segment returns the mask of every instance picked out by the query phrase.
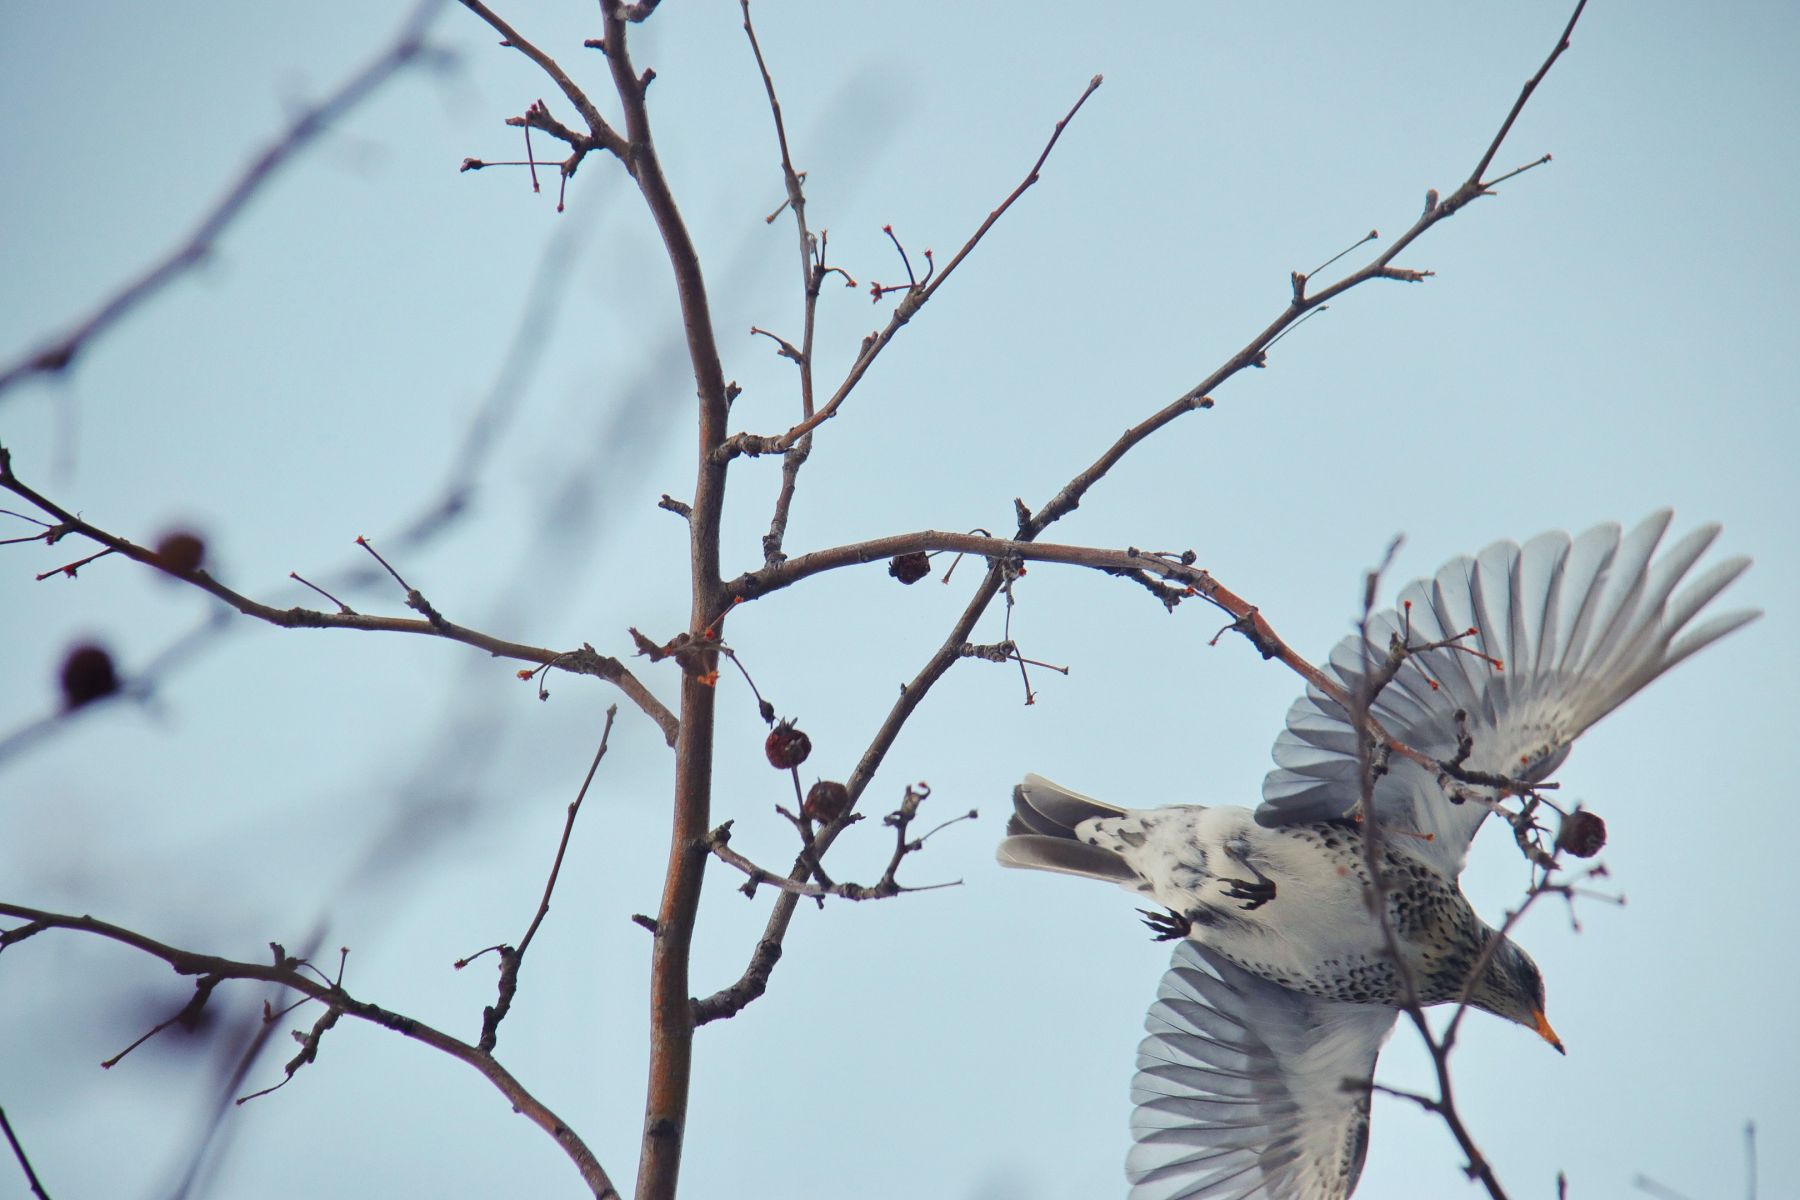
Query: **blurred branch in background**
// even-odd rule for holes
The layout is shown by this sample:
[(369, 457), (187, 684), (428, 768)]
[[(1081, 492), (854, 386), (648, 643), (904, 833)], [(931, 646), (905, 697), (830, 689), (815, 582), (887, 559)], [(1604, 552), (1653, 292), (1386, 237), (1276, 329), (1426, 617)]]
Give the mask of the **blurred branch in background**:
[[(482, 485), (482, 475), (511, 422), (542, 358), (541, 349), (555, 323), (587, 227), (579, 220), (560, 225), (538, 260), (510, 341), (446, 471), (442, 488), (383, 542), (401, 551), (420, 552), (451, 531), (469, 512)], [(126, 670), (116, 664), (118, 690), (53, 710), (21, 727), (0, 734), (0, 762), (41, 742), (72, 719), (96, 711), (110, 695), (146, 702), (167, 679), (217, 647), (225, 634), (244, 628), (219, 607), (141, 664)], [(363, 554), (352, 562), (326, 571), (290, 572), (290, 578), (325, 594), (364, 588), (382, 576)], [(0, 546), (61, 538), (70, 531), (9, 509), (0, 511), (35, 526), (39, 532), (0, 540)], [(204, 558), (205, 541), (191, 530), (176, 530), (158, 539), (158, 550), (171, 538), (181, 538), (180, 550), (197, 566)], [(73, 580), (75, 572), (59, 567), (40, 576), (40, 582), (58, 574)], [(322, 587), (311, 584), (310, 579), (324, 580)]]
[[(325, 1012), (302, 1042), (302, 1049), (286, 1066), (283, 1083), (316, 1057), (320, 1037), (340, 1016), (349, 1015), (420, 1042), (472, 1066), (508, 1099), (514, 1109), (548, 1132), (574, 1163), (597, 1200), (618, 1196), (605, 1172), (581, 1138), (508, 1072), (488, 1051), (455, 1038), (414, 1019), (350, 996), (338, 980), (324, 976), (308, 960), (290, 955), (277, 943), (269, 943), (273, 958), (269, 964), (243, 962), (169, 946), (137, 932), (85, 915), (67, 915), (0, 902), (0, 915), (25, 922), (0, 932), (0, 954), (47, 930), (60, 929), (86, 933), (120, 943), (166, 962), (179, 974), (198, 978), (192, 1005), (195, 1012), (204, 1007), (216, 987), (225, 980), (252, 980), (275, 984), (325, 1006)], [(273, 1023), (295, 1006), (264, 1014)], [(242, 1103), (261, 1092), (238, 1098)]]
[(19, 360), (0, 369), (0, 399), (14, 385), (34, 375), (64, 372), (84, 349), (119, 320), (209, 256), (222, 235), (277, 173), (341, 118), (404, 69), (415, 64), (442, 63), (443, 57), (425, 41), (425, 32), (443, 0), (420, 0), (389, 47), (322, 101), (300, 112), (250, 163), (180, 245), (99, 305), (88, 317), (46, 341)]
[[(1745, 1195), (1748, 1200), (1758, 1200), (1759, 1191), (1756, 1122), (1750, 1121), (1744, 1125), (1745, 1183)], [(1695, 1200), (1686, 1194), (1669, 1187), (1645, 1175), (1639, 1174), (1633, 1178), (1633, 1188), (1658, 1200)]]

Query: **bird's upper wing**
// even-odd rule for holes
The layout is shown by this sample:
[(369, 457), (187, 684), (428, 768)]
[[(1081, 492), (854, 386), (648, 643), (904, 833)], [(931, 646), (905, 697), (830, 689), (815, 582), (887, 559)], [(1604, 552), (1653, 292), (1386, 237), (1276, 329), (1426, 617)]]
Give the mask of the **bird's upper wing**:
[(1213, 951), (1187, 940), (1179, 943), (1147, 1020), (1132, 1090), (1134, 1144), (1126, 1164), (1135, 1200), (1346, 1200), (1359, 1177), (1368, 1145), (1370, 1085), (1376, 1057), (1398, 1014), (1392, 1007), (1316, 999), (1242, 970)]
[[(1704, 525), (1655, 555), (1672, 513), (1663, 509), (1622, 536), (1618, 525), (1600, 525), (1573, 539), (1560, 531), (1541, 535), (1524, 546), (1499, 541), (1474, 558), (1459, 558), (1401, 592), (1402, 608), (1374, 613), (1368, 625), (1368, 662), (1381, 664), (1395, 633), (1417, 646), (1473, 631), (1453, 646), (1410, 656), (1371, 707), (1373, 714), (1399, 741), (1442, 761), (1457, 753), (1457, 712), (1464, 712), (1474, 747), (1463, 765), (1472, 770), (1541, 782), (1561, 763), (1578, 735), (1680, 660), (1761, 614), (1751, 609), (1714, 616), (1689, 628), (1698, 614), (1750, 564), (1744, 556), (1721, 561), (1675, 590), (1720, 531), (1718, 525)], [(1293, 705), (1272, 753), (1278, 768), (1267, 775), (1257, 821), (1272, 826), (1343, 818), (1360, 800), (1355, 736), (1344, 708), (1313, 688)], [(1453, 782), (1396, 755), (1373, 793), (1382, 823), (1430, 837), (1421, 849), (1448, 873), (1459, 873), (1471, 840), (1491, 806), (1492, 791)], [(1363, 643), (1354, 633), (1333, 651), (1326, 671), (1352, 693), (1365, 675)]]

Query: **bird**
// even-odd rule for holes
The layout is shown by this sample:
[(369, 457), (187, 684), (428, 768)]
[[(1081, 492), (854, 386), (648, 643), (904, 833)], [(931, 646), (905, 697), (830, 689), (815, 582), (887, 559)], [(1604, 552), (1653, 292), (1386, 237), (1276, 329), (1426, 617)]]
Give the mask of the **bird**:
[[(1110, 881), (1168, 910), (1145, 916), (1159, 937), (1177, 943), (1148, 1017), (1132, 1086), (1132, 1145), (1126, 1164), (1130, 1200), (1346, 1200), (1355, 1189), (1367, 1152), (1375, 1061), (1409, 995), (1421, 1005), (1464, 1002), (1531, 1029), (1559, 1052), (1564, 1048), (1546, 1017), (1543, 975), (1523, 948), (1479, 918), (1457, 883), (1473, 837), (1508, 792), (1547, 781), (1582, 733), (1681, 660), (1762, 615), (1754, 608), (1701, 617), (1703, 610), (1751, 564), (1734, 556), (1689, 577), (1721, 530), (1709, 523), (1664, 546), (1673, 512), (1660, 509), (1628, 531), (1605, 523), (1576, 536), (1550, 531), (1521, 545), (1502, 540), (1402, 589), (1397, 607), (1374, 612), (1333, 650), (1323, 673), (1339, 694), (1313, 683), (1289, 710), (1257, 808), (1222, 806), (1115, 807), (1030, 774), (1014, 789), (1014, 812), (997, 853), (1000, 864)], [(1369, 794), (1394, 955), (1374, 907), (1363, 826), (1364, 766), (1347, 701), (1359, 696), (1386, 735), (1417, 755), (1375, 753)], [(1398, 669), (1368, 701), (1397, 644)]]

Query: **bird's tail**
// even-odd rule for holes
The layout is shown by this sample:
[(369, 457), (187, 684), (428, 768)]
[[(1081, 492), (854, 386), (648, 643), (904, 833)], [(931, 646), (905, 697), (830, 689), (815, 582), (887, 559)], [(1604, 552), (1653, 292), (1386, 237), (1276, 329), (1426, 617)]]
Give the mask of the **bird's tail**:
[(1007, 836), (997, 849), (997, 859), (1003, 866), (1058, 872), (1113, 882), (1136, 881), (1138, 875), (1114, 852), (1080, 839), (1075, 827), (1092, 818), (1121, 816), (1126, 811), (1063, 788), (1039, 776), (1030, 773), (1014, 788), (1014, 814), (1007, 825)]

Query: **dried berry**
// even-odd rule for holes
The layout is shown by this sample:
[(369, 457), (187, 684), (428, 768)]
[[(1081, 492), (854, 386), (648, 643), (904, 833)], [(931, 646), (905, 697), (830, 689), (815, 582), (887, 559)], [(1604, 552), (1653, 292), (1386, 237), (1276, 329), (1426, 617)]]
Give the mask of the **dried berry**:
[(846, 785), (835, 781), (820, 780), (809, 789), (803, 807), (803, 815), (821, 824), (826, 824), (836, 820), (848, 810), (850, 803), (850, 796)]
[(81, 644), (71, 650), (63, 662), (60, 680), (66, 708), (74, 709), (112, 694), (119, 690), (119, 682), (111, 657), (105, 649), (93, 644)]
[(1577, 809), (1565, 816), (1560, 825), (1556, 841), (1556, 848), (1579, 858), (1591, 858), (1604, 847), (1606, 840), (1606, 826), (1604, 820), (1594, 813), (1581, 809)]
[(898, 555), (889, 562), (889, 574), (907, 586), (915, 583), (930, 573), (929, 559), (926, 553), (921, 551)]
[(797, 767), (806, 761), (812, 751), (809, 737), (790, 720), (783, 720), (772, 729), (765, 740), (765, 753), (772, 766), (783, 770)]
[(179, 573), (191, 573), (200, 567), (204, 559), (205, 547), (202, 539), (187, 530), (175, 530), (164, 535), (156, 545), (155, 552), (167, 568)]

